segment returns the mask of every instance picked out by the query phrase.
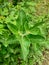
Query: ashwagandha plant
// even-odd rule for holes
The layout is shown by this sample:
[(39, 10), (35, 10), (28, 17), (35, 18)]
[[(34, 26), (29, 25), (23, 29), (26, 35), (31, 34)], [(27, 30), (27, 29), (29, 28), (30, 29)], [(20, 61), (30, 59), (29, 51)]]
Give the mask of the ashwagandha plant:
[[(18, 64), (25, 65), (32, 65), (37, 62), (40, 64), (41, 64), (41, 57), (43, 57), (42, 53), (45, 48), (49, 48), (49, 42), (47, 41), (49, 41), (47, 37), (48, 33), (47, 34), (48, 25), (47, 27), (48, 23), (48, 20), (47, 22), (48, 16), (49, 15), (45, 16), (41, 17), (43, 16), (39, 16), (39, 19), (38, 16), (36, 20), (36, 17), (35, 17), (31, 14), (35, 12), (34, 11), (32, 12), (33, 9), (31, 10), (30, 7), (34, 6), (30, 4), (32, 2), (27, 2), (24, 4), (23, 2), (23, 6), (21, 3), (19, 4), (15, 7), (7, 3), (8, 4), (4, 4), (4, 7), (3, 5), (1, 9), (0, 7), (0, 64), (3, 65), (20, 65)], [(23, 60), (21, 63), (17, 61), (20, 61), (22, 58)], [(26, 9), (28, 6), (29, 5), (31, 6), (27, 9)], [(29, 8), (31, 11), (29, 11), (28, 13)]]
[[(29, 20), (28, 22), (27, 17), (24, 11), (23, 10), (19, 10), (19, 14), (17, 20), (16, 19), (16, 24), (13, 24), (9, 22), (8, 21), (7, 26), (11, 32), (15, 35), (20, 44), (21, 47), (22, 57), (24, 61), (27, 61), (27, 58), (29, 51), (30, 44), (32, 43), (33, 47), (33, 50), (37, 56), (37, 54), (41, 54), (42, 56), (42, 54), (38, 49), (39, 48), (40, 49), (39, 47), (41, 46), (40, 45), (44, 45), (45, 43), (45, 38), (41, 33), (39, 28), (38, 27), (38, 26), (44, 24), (42, 23), (46, 23), (44, 21), (37, 23), (32, 27), (29, 27)], [(36, 46), (38, 46), (39, 44), (39, 46), (38, 48)], [(36, 54), (37, 51), (39, 53)], [(42, 48), (43, 47), (41, 47), (41, 48)], [(25, 62), (25, 64), (26, 64), (26, 63)]]

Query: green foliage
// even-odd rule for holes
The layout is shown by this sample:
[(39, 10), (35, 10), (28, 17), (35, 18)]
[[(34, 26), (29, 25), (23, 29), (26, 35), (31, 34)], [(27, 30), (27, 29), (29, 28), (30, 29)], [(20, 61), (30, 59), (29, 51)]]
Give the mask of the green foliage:
[(40, 65), (42, 61), (43, 57), (43, 56), (42, 52), (46, 49), (49, 49), (49, 37), (48, 32), (49, 30), (48, 19), (49, 18), (48, 13), (46, 16), (45, 14), (40, 16), (36, 16), (36, 6), (35, 8), (36, 4), (36, 3), (32, 1), (33, 2), (26, 1), (28, 2), (24, 2), (24, 1), (19, 3), (15, 6), (9, 3), (8, 5), (8, 3), (4, 3), (3, 6), (1, 3), (0, 7), (1, 5), (0, 10), (0, 65), (20, 65), (18, 64), (23, 65), (34, 65), (36, 62)]

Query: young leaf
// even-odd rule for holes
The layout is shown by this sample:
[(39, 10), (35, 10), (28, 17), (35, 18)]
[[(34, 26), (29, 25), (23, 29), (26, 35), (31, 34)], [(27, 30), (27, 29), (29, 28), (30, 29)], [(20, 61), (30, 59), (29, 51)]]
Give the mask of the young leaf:
[(40, 29), (38, 27), (32, 28), (32, 26), (29, 30), (31, 34), (37, 35), (41, 34)]
[(30, 34), (26, 36), (32, 41), (30, 42), (35, 42), (36, 43), (44, 41), (46, 39), (42, 36), (40, 35), (36, 35)]
[(18, 32), (17, 26), (11, 23), (7, 23), (7, 25), (9, 29), (13, 34), (17, 34)]
[(46, 22), (41, 21), (43, 22), (39, 22), (35, 24), (32, 28), (34, 28), (41, 25), (45, 23)]
[(27, 56), (29, 52), (30, 41), (29, 41), (27, 37), (22, 37), (21, 40), (21, 46), (23, 57), (24, 61), (28, 60), (27, 59)]
[(25, 30), (24, 27), (26, 20), (26, 15), (24, 11), (22, 10), (20, 10), (19, 13), (17, 21), (17, 25), (19, 30), (20, 30), (23, 34)]

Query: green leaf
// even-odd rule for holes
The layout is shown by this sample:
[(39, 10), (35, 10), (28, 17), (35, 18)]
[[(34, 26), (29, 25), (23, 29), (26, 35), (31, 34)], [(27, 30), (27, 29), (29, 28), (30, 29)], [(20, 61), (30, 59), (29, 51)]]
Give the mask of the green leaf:
[(30, 41), (29, 40), (27, 37), (22, 37), (21, 40), (21, 46), (23, 57), (24, 61), (28, 60), (27, 59), (27, 56), (29, 52)]
[(3, 29), (4, 27), (4, 25), (2, 24), (0, 24), (0, 29)]
[(18, 32), (17, 26), (11, 23), (7, 23), (7, 25), (9, 29), (13, 34), (17, 34)]
[(39, 22), (35, 24), (32, 28), (34, 28), (41, 25), (45, 23), (44, 21), (40, 22)]
[(30, 34), (26, 36), (31, 40), (31, 41), (36, 43), (44, 41), (46, 39), (42, 36), (40, 35), (36, 35)]
[(32, 26), (29, 30), (31, 34), (37, 35), (41, 34), (40, 29), (37, 27), (32, 28)]
[(23, 34), (25, 30), (24, 27), (26, 20), (26, 15), (24, 11), (22, 10), (20, 10), (19, 13), (17, 21), (17, 25), (19, 30), (20, 30)]
[(15, 35), (10, 35), (12, 36), (9, 36), (7, 40), (8, 44), (12, 44), (17, 43), (17, 39)]

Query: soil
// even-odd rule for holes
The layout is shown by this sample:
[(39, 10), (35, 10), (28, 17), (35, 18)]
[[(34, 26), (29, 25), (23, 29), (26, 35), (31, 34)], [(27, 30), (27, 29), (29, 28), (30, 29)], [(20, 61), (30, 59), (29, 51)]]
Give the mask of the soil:
[(44, 54), (44, 58), (43, 65), (49, 65), (49, 51), (45, 51)]

